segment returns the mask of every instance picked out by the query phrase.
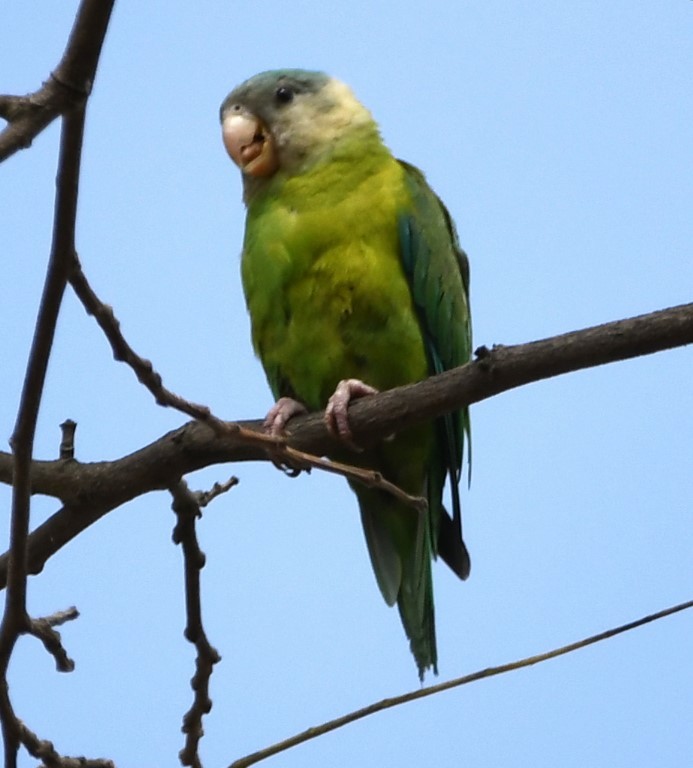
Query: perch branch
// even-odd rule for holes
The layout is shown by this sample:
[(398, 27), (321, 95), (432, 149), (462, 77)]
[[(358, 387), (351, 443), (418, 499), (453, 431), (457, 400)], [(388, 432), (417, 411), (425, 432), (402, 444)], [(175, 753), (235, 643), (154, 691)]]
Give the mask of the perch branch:
[[(476, 361), (418, 383), (357, 400), (349, 409), (351, 429), (361, 446), (451, 410), (495, 396), (507, 390), (564, 373), (693, 343), (693, 303), (534, 342), (485, 350)], [(218, 463), (268, 459), (265, 445), (250, 444), (233, 432), (219, 436), (204, 424), (192, 422), (162, 437), (142, 449), (114, 461), (83, 463), (72, 461), (33, 461), (31, 477), (33, 492), (60, 498), (65, 506), (32, 532), (29, 541), (29, 573), (40, 573), (47, 559), (74, 537), (109, 511), (147, 492), (169, 488), (179, 478), (195, 470)], [(322, 414), (313, 414), (290, 421), (287, 442), (288, 447), (318, 455), (328, 454), (337, 447), (325, 427)], [(0, 452), (0, 482), (12, 483), (11, 456)], [(238, 422), (242, 430), (262, 432), (262, 421)], [(7, 554), (0, 556), (0, 587), (7, 579)]]
[(235, 434), (248, 443), (257, 443), (267, 448), (270, 457), (278, 466), (287, 465), (298, 471), (314, 468), (337, 474), (371, 487), (377, 487), (420, 511), (427, 504), (423, 498), (410, 496), (393, 484), (383, 478), (381, 474), (344, 463), (328, 461), (318, 456), (291, 448), (285, 444), (285, 438), (243, 428), (237, 422), (225, 422), (214, 415), (208, 407), (194, 403), (165, 388), (161, 375), (155, 371), (151, 362), (137, 354), (122, 334), (119, 323), (111, 307), (100, 300), (88, 282), (77, 257), (74, 258), (69, 280), (76, 294), (89, 314), (94, 317), (108, 340), (116, 360), (126, 363), (135, 374), (139, 382), (148, 389), (159, 405), (173, 408), (206, 424), (218, 435)]
[(246, 768), (263, 760), (305, 742), (335, 730), (372, 714), (487, 678), (496, 676), (544, 662), (600, 642), (676, 613), (693, 607), (693, 601), (688, 601), (615, 628), (553, 650), (496, 667), (491, 667), (448, 681), (377, 702), (315, 727), (310, 728), (283, 741), (234, 761), (228, 768)]

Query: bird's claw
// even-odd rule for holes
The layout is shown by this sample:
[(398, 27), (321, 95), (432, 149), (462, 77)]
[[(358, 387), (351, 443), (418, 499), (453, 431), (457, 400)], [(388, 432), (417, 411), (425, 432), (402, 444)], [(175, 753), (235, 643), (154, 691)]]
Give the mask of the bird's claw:
[(368, 395), (377, 394), (379, 390), (357, 379), (346, 379), (340, 381), (326, 406), (324, 418), (329, 431), (356, 450), (363, 450), (354, 443), (349, 423), (348, 412), (350, 401)]
[(294, 416), (307, 413), (306, 407), (298, 401), (289, 397), (281, 397), (272, 407), (268, 412), (265, 418), (263, 425), (264, 429), (272, 435), (276, 437), (282, 434), (287, 423)]

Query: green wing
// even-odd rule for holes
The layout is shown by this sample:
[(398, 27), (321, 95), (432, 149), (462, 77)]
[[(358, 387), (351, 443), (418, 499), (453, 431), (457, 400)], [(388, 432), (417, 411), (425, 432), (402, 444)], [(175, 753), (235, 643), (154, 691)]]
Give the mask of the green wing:
[[(400, 216), (398, 223), (402, 263), (410, 283), (414, 303), (423, 332), (430, 373), (436, 374), (466, 363), (471, 355), (471, 323), (469, 307), (469, 267), (467, 257), (459, 245), (453, 221), (444, 205), (428, 185), (422, 173), (413, 166), (401, 161), (412, 203), (411, 211)], [(428, 489), (429, 515), (432, 530), (431, 541), (438, 544), (437, 551), (454, 572), (463, 579), (469, 575), (470, 561), (462, 536), (459, 484), (465, 441), (471, 473), (469, 413), (466, 408), (440, 418), (436, 423), (437, 451), (429, 469)], [(452, 520), (443, 507), (441, 498), (447, 476), (451, 480)]]

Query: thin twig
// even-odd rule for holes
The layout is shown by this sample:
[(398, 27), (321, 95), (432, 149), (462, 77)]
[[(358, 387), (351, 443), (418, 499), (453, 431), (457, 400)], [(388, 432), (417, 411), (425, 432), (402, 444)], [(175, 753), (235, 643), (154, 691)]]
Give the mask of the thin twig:
[(185, 744), (179, 755), (182, 765), (200, 768), (199, 743), (204, 733), (202, 723), (203, 717), (211, 710), (212, 702), (209, 696), (209, 684), (214, 665), (222, 659), (219, 654), (209, 642), (203, 626), (201, 607), (200, 572), (205, 564), (205, 557), (200, 549), (195, 530), (196, 519), (201, 515), (200, 508), (196, 495), (190, 491), (184, 480), (180, 479), (170, 489), (173, 499), (172, 507), (178, 519), (173, 533), (173, 542), (182, 546), (184, 559), (186, 608), (186, 627), (184, 632), (186, 639), (196, 647), (196, 671), (191, 681), (194, 693), (193, 704), (184, 716), (182, 729), (186, 736)]
[(41, 739), (23, 723), (20, 723), (20, 735), (22, 743), (33, 757), (43, 762), (39, 768), (115, 768), (114, 763), (107, 759), (91, 759), (84, 757), (72, 757), (60, 755), (50, 741)]
[(503, 674), (527, 667), (567, 654), (626, 632), (652, 622), (693, 607), (693, 599), (631, 622), (551, 651), (499, 666), (491, 667), (442, 683), (413, 691), (399, 696), (388, 698), (354, 711), (348, 714), (302, 732), (269, 747), (234, 761), (229, 768), (245, 768), (286, 750), (375, 713), (483, 679)]
[(151, 362), (137, 354), (125, 339), (120, 329), (120, 325), (114, 314), (112, 307), (102, 302), (93, 290), (87, 280), (76, 255), (69, 276), (69, 282), (88, 313), (93, 316), (104, 333), (111, 346), (115, 360), (126, 363), (133, 371), (138, 379), (152, 394), (159, 405), (172, 407), (191, 417), (208, 423), (212, 415), (209, 408), (186, 400), (164, 387), (161, 375), (155, 371)]
[(210, 490), (206, 491), (199, 491), (192, 493), (198, 505), (202, 508), (206, 507), (217, 497), (227, 492), (238, 484), (240, 480), (235, 476), (231, 476), (226, 482), (222, 483), (215, 482)]
[(374, 488), (390, 494), (396, 499), (418, 511), (425, 512), (427, 508), (427, 502), (425, 498), (408, 494), (396, 485), (385, 479), (380, 472), (375, 471), (317, 456), (317, 455), (298, 450), (287, 445), (281, 445), (275, 451), (273, 458), (286, 463), (291, 467), (301, 470), (316, 468), (329, 473), (335, 474), (370, 488)]
[(60, 634), (54, 627), (77, 618), (80, 614), (74, 606), (64, 611), (57, 612), (50, 616), (36, 619), (30, 619), (27, 633), (33, 635), (42, 642), (47, 652), (54, 657), (57, 670), (61, 672), (70, 672), (74, 670), (74, 662), (68, 655), (62, 644)]

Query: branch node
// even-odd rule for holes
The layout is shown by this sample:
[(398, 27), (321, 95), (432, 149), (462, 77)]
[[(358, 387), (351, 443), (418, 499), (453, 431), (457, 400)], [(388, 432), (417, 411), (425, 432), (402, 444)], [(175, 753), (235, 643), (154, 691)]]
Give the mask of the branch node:
[(491, 351), (487, 346), (483, 345), (476, 349), (474, 353), (475, 357), (475, 361), (478, 365), (479, 369), (485, 373), (491, 373), (493, 366), (493, 351), (496, 349), (495, 344)]
[(71, 419), (66, 419), (60, 426), (62, 434), (59, 450), (59, 455), (61, 460), (67, 460), (74, 459), (75, 447), (75, 443), (74, 441), (77, 423)]
[(49, 74), (49, 79), (61, 88), (66, 90), (70, 93), (71, 97), (72, 106), (77, 107), (84, 103), (90, 94), (93, 82), (85, 79), (79, 84), (69, 82), (58, 74), (56, 69)]

